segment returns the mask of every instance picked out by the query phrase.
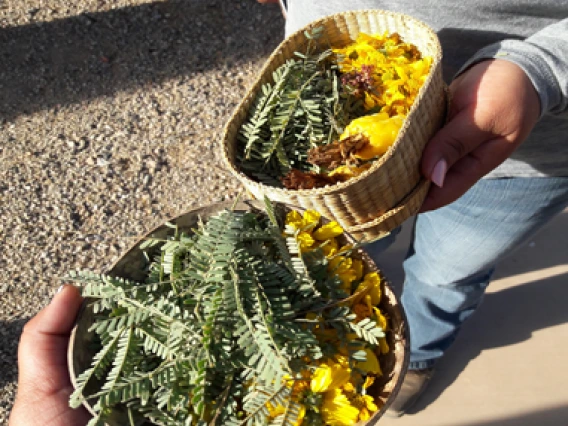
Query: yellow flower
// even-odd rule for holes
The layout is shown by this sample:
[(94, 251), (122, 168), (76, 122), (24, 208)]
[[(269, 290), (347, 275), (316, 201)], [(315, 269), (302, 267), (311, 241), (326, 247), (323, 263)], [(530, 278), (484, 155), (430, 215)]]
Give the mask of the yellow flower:
[[(376, 321), (378, 326), (384, 331), (388, 330), (388, 323), (387, 319), (378, 308), (374, 307), (373, 310)], [(381, 338), (379, 338), (379, 349), (381, 354), (385, 354), (389, 352), (390, 349), (385, 336)]]
[(335, 221), (332, 221), (322, 226), (314, 231), (313, 235), (316, 240), (322, 241), (337, 237), (343, 233), (342, 227)]
[(347, 396), (351, 399), (356, 393), (359, 387), (366, 389), (365, 385), (366, 381), (360, 373), (356, 372), (352, 372), (350, 381), (343, 386), (342, 389)]
[(328, 267), (328, 271), (336, 274), (346, 272), (350, 269), (352, 263), (351, 259), (345, 256), (337, 256), (329, 261)]
[(360, 409), (359, 414), (358, 420), (364, 422), (368, 421), (370, 419), (371, 415), (371, 413), (364, 407)]
[(376, 318), (376, 321), (380, 328), (382, 328), (385, 332), (388, 328), (388, 322), (386, 318), (378, 308), (374, 307), (373, 308), (373, 313)]
[(342, 387), (343, 391), (349, 393), (353, 393), (356, 391), (355, 384), (351, 381), (349, 382), (348, 382)]
[(365, 372), (374, 374), (379, 376), (383, 374), (377, 357), (372, 349), (367, 348), (363, 350), (366, 352), (366, 361), (362, 362), (357, 362), (357, 368)]
[(358, 303), (363, 300), (366, 295), (370, 295), (370, 301), (371, 305), (375, 306), (379, 304), (381, 297), (381, 280), (379, 274), (376, 272), (372, 272), (366, 274), (362, 282), (358, 286), (356, 290), (357, 295), (358, 296), (354, 298), (353, 303)]
[(339, 389), (334, 389), (325, 393), (325, 394), (321, 409), (321, 415), (326, 425), (331, 426), (352, 426), (356, 424), (359, 414), (359, 410), (351, 404), (346, 395)]
[(307, 209), (302, 216), (298, 211), (294, 210), (287, 213), (286, 217), (285, 224), (291, 226), (295, 231), (299, 230), (308, 231), (316, 227), (319, 222), (321, 216), (320, 213), (314, 210)]
[(286, 216), (285, 224), (291, 226), (293, 229), (298, 230), (302, 228), (303, 226), (303, 220), (301, 215), (298, 211), (294, 210), (293, 210), (289, 212), (288, 212)]
[(321, 215), (318, 211), (308, 209), (304, 212), (303, 217), (303, 226), (307, 229), (311, 229), (315, 228), (318, 224), (320, 220), (321, 216)]
[(406, 116), (420, 88), (428, 76), (432, 61), (432, 57), (422, 57), (416, 46), (403, 42), (398, 34), (379, 34), (371, 35), (360, 33), (355, 42), (341, 49), (332, 49), (337, 56), (341, 73), (361, 72), (366, 67), (366, 75), (370, 71), (371, 84), (372, 88), (364, 92), (364, 105), (367, 110), (378, 107), (382, 113), (392, 116), (399, 115)]
[(351, 178), (358, 176), (365, 171), (369, 169), (373, 165), (370, 163), (366, 163), (358, 167), (356, 166), (342, 165), (332, 170), (328, 175), (332, 177), (337, 177), (341, 179), (341, 181), (346, 181)]
[(378, 410), (378, 406), (376, 405), (373, 397), (369, 395), (356, 395), (352, 400), (353, 405), (357, 407), (360, 411), (359, 412), (359, 416), (358, 421), (365, 421), (369, 420), (372, 414), (373, 413)]
[[(349, 359), (347, 356), (337, 354), (334, 358), (337, 363), (345, 368), (348, 368), (349, 366)], [(348, 333), (347, 337), (348, 339), (350, 335)]]
[(340, 364), (329, 361), (326, 363), (322, 363), (315, 371), (312, 376), (310, 386), (312, 392), (318, 393), (322, 393), (330, 390), (339, 388), (349, 381), (351, 374), (351, 369)]
[(283, 405), (279, 404), (275, 406), (273, 406), (270, 402), (266, 402), (266, 406), (269, 412), (270, 417), (274, 418), (280, 415), (285, 413), (285, 408)]
[(369, 395), (361, 395), (360, 397), (364, 402), (365, 408), (372, 412), (376, 411), (379, 407), (376, 405), (373, 397)]
[[(287, 412), (284, 406), (280, 404), (274, 407), (269, 401), (266, 405), (269, 412), (269, 416), (273, 419)], [(294, 402), (294, 404), (299, 406), (298, 411), (298, 416), (293, 426), (301, 426), (303, 422), (305, 416), (306, 410), (305, 405)]]
[(345, 256), (336, 256), (329, 261), (328, 267), (328, 271), (334, 274), (339, 277), (343, 284), (342, 289), (351, 295), (351, 283), (357, 279), (358, 273), (358, 267), (353, 268), (353, 259)]
[(296, 421), (294, 424), (294, 426), (301, 426), (306, 413), (306, 407), (302, 404), (298, 404), (300, 407), (298, 412), (298, 416)]
[(369, 143), (355, 153), (355, 157), (366, 160), (382, 155), (392, 146), (404, 121), (404, 117), (398, 116), (391, 117), (386, 113), (382, 113), (373, 114), (360, 117), (353, 120), (348, 124), (340, 138), (343, 139), (356, 134), (361, 134), (369, 139)]
[(334, 238), (330, 238), (318, 245), (318, 246), (322, 251), (325, 256), (329, 258), (334, 256), (338, 251), (339, 246), (337, 240)]
[(367, 376), (363, 385), (364, 390), (365, 389), (368, 389), (374, 382), (375, 378), (372, 376)]
[(310, 388), (310, 380), (297, 380), (293, 382), (292, 391), (292, 396), (296, 397), (300, 394), (306, 390)]
[(357, 280), (361, 279), (363, 275), (363, 266), (364, 266), (362, 261), (358, 259), (352, 259), (352, 270), (354, 271), (356, 279)]
[(314, 245), (315, 241), (310, 233), (305, 231), (302, 231), (298, 234), (297, 239), (298, 243), (300, 251), (300, 252), (304, 252), (309, 250)]

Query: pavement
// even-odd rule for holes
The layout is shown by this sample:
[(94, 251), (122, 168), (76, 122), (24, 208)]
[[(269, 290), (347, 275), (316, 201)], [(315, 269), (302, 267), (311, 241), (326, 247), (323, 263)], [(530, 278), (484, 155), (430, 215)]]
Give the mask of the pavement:
[[(235, 197), (240, 185), (219, 164), (219, 136), (222, 128), (266, 58), (282, 38), (284, 25), (278, 5), (261, 6), (252, 0), (189, 0), (181, 1), (107, 0), (29, 0), (0, 3), (0, 180), (0, 342), (0, 425), (6, 424), (17, 387), (16, 353), (19, 336), (25, 322), (47, 304), (67, 271), (78, 269), (102, 271), (119, 257), (139, 235), (171, 217), (198, 206)], [(398, 419), (381, 419), (381, 426), (397, 425), (444, 426), (491, 426), (568, 425), (568, 393), (563, 361), (568, 359), (568, 239), (568, 213), (564, 213), (501, 265), (480, 310), (468, 321), (454, 346), (440, 364), (427, 395), (418, 403), (417, 412)], [(409, 235), (407, 225), (395, 244), (385, 254), (383, 269), (393, 283), (403, 282), (400, 267)]]
[[(426, 392), (411, 412), (398, 419), (382, 418), (379, 426), (568, 426), (568, 376), (565, 365), (568, 355), (568, 209), (500, 264), (486, 294), (484, 301), (475, 313), (464, 325), (456, 341), (438, 364), (435, 374)], [(408, 244), (410, 227), (406, 223), (401, 234), (380, 260), (382, 269), (397, 291), (403, 279), (401, 264)]]

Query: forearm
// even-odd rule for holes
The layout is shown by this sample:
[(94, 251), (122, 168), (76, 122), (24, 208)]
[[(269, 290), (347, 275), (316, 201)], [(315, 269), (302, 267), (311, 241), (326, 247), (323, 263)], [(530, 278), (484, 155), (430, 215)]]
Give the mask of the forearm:
[(524, 40), (505, 40), (489, 45), (478, 52), (463, 66), (462, 71), (468, 68), (473, 64), (489, 58), (503, 59), (515, 63), (523, 69), (533, 84), (541, 100), (541, 115), (547, 113), (559, 115), (568, 115), (568, 18), (545, 28)]

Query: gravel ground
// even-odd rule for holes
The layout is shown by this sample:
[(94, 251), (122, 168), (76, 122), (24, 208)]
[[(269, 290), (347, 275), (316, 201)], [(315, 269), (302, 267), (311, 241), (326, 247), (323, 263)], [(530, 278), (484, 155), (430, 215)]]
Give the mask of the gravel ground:
[(220, 137), (223, 126), (270, 52), (282, 40), (284, 23), (277, 5), (261, 6), (253, 0), (196, 0), (147, 2), (139, 0), (9, 0), (0, 4), (0, 136), (0, 268), (3, 272), (0, 284), (0, 425), (6, 423), (16, 390), (16, 349), (23, 324), (49, 301), (67, 271), (77, 269), (106, 270), (141, 234), (170, 217), (195, 207), (235, 197), (240, 187), (223, 168), (220, 159)]

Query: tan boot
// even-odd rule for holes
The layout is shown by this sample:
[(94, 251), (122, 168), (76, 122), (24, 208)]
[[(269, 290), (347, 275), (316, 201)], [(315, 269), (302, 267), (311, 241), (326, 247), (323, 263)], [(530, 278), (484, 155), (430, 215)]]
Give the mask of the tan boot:
[(434, 372), (432, 368), (428, 369), (416, 370), (409, 370), (405, 377), (399, 392), (392, 403), (384, 414), (389, 417), (399, 417), (406, 413), (417, 401), (425, 390)]

